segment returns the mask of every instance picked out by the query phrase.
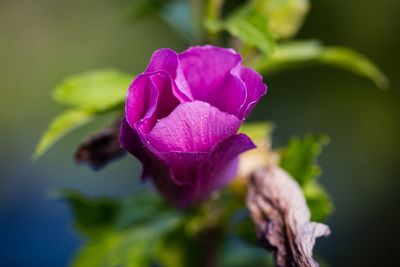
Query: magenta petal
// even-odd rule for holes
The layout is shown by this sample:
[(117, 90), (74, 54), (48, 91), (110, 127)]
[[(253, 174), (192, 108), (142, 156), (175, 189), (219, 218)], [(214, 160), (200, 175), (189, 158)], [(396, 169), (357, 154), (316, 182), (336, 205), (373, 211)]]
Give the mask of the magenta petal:
[(199, 96), (207, 94), (207, 91), (210, 91), (210, 87), (218, 86), (218, 83), (223, 81), (226, 76), (231, 72), (231, 70), (241, 63), (241, 57), (234, 50), (210, 46), (195, 46), (179, 54), (179, 60), (185, 76), (194, 94)]
[(247, 93), (247, 97), (245, 102), (240, 111), (238, 117), (242, 120), (244, 120), (254, 108), (261, 98), (266, 94), (267, 88), (263, 82), (263, 78), (260, 74), (255, 71), (251, 69), (246, 67), (242, 67), (240, 71), (240, 77), (244, 83), (246, 88)]
[(185, 78), (189, 87), (191, 99), (207, 102), (217, 107), (222, 111), (232, 114), (236, 114), (244, 100), (246, 94), (244, 84), (232, 73), (241, 66), (241, 56), (231, 49), (227, 49), (211, 46), (198, 46), (189, 49), (179, 54), (179, 61)]
[(132, 129), (126, 119), (123, 119), (121, 126), (120, 135), (120, 140), (121, 144), (124, 148), (126, 150), (137, 158), (142, 164), (143, 168), (141, 176), (143, 180), (143, 178), (150, 176), (151, 171), (151, 167), (152, 157), (148, 153), (141, 140), (136, 130)]
[(176, 71), (178, 67), (178, 54), (174, 51), (172, 49), (164, 48), (165, 49), (160, 49), (154, 52), (151, 58), (148, 66), (145, 72), (153, 72), (161, 70), (163, 70), (167, 72), (174, 78), (176, 77)]
[(170, 171), (169, 175), (170, 175), (169, 179), (177, 186), (183, 186), (192, 185), (197, 182), (196, 178), (198, 175), (199, 167), (205, 159), (209, 153), (201, 152), (168, 152), (159, 154), (159, 159), (163, 161), (169, 170)]
[(140, 130), (146, 133), (150, 131), (154, 124), (157, 120), (167, 116), (179, 103), (178, 99), (173, 95), (171, 78), (167, 73), (163, 71), (152, 73), (146, 73), (138, 76), (132, 84), (129, 89), (127, 97), (125, 111), (127, 121), (133, 128), (140, 119)]
[(145, 72), (146, 73), (161, 71), (164, 71), (168, 73), (173, 81), (175, 86), (173, 88), (174, 94), (179, 100), (183, 102), (192, 100), (190, 90), (182, 70), (177, 53), (171, 49), (163, 48), (165, 49), (160, 49), (154, 52), (150, 60), (150, 62)]
[(190, 153), (174, 152), (161, 154), (167, 168), (170, 170), (169, 176), (154, 176), (153, 179), (158, 189), (163, 195), (177, 206), (183, 208), (207, 198), (213, 191), (228, 183), (236, 174), (238, 160), (237, 158), (239, 154), (256, 147), (249, 137), (243, 134), (238, 134), (230, 137), (217, 145), (213, 150), (208, 153)]
[(233, 178), (236, 173), (236, 168), (232, 169), (232, 160), (237, 160), (237, 156), (242, 153), (246, 151), (257, 147), (255, 145), (252, 141), (247, 135), (243, 134), (236, 134), (227, 139), (221, 143), (211, 152), (203, 163), (200, 169), (200, 174), (204, 177), (210, 174), (209, 183), (204, 183), (204, 190), (209, 191), (214, 188), (218, 188), (226, 184)]
[(216, 107), (222, 111), (231, 114), (238, 116), (239, 115), (239, 111), (243, 104), (246, 98), (247, 93), (245, 85), (241, 79), (236, 75), (230, 74), (226, 78), (210, 95), (205, 101)]
[(148, 111), (149, 107), (155, 107), (156, 89), (151, 84), (150, 80), (148, 79), (148, 75), (143, 74), (138, 76), (137, 76), (129, 88), (127, 95), (125, 108), (126, 118), (128, 122), (132, 125), (142, 118)]
[(167, 117), (158, 121), (146, 138), (155, 149), (160, 152), (207, 152), (216, 144), (236, 133), (240, 125), (240, 121), (236, 116), (225, 113), (207, 103), (199, 101), (182, 103)]

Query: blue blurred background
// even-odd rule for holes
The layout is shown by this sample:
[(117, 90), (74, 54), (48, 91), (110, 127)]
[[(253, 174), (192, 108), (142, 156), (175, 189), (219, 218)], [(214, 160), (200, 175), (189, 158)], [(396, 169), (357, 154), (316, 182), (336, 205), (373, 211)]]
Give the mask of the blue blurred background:
[[(69, 135), (48, 152), (39, 162), (33, 163), (30, 157), (38, 138), (49, 122), (62, 108), (51, 101), (49, 92), (63, 77), (90, 69), (114, 67), (133, 73), (143, 70), (151, 53), (157, 48), (166, 47), (183, 50), (184, 42), (156, 17), (133, 23), (129, 20), (123, 1), (99, 0), (94, 1), (62, 0), (0, 0), (0, 127), (1, 131), (0, 148), (1, 167), (0, 172), (0, 266), (65, 266), (83, 241), (73, 231), (70, 213), (65, 205), (47, 196), (50, 189), (74, 188), (93, 195), (128, 195), (138, 186), (137, 176), (141, 166), (132, 158), (125, 158), (96, 173), (85, 167), (77, 167), (72, 160), (75, 146), (85, 134), (105, 123), (107, 118), (95, 122)], [(400, 172), (399, 151), (400, 78), (397, 73), (400, 67), (397, 49), (400, 45), (399, 22), (400, 1), (394, 0), (338, 0), (334, 1), (312, 1), (312, 9), (298, 38), (320, 38), (325, 44), (350, 46), (367, 55), (380, 66), (389, 77), (392, 86), (389, 91), (379, 91), (371, 82), (344, 72), (324, 67), (313, 67), (264, 77), (269, 86), (268, 94), (250, 118), (273, 120), (278, 127), (274, 135), (274, 146), (284, 145), (291, 135), (309, 132), (321, 132), (331, 135), (331, 144), (324, 152), (320, 161), (324, 171), (321, 180), (333, 197), (336, 210), (328, 221), (333, 233), (330, 238), (319, 240), (317, 252), (333, 266), (391, 266), (396, 258), (399, 239), (397, 198)]]

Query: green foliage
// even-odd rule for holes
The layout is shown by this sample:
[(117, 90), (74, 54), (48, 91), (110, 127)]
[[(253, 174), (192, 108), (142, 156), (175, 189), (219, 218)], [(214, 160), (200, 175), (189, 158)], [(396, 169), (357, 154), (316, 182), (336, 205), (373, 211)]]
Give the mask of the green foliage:
[(260, 14), (268, 18), (269, 29), (272, 33), (277, 39), (290, 38), (294, 36), (298, 31), (302, 25), (304, 19), (307, 14), (310, 6), (309, 0), (251, 0)]
[(33, 155), (33, 159), (36, 160), (46, 152), (55, 142), (74, 129), (88, 122), (93, 118), (94, 114), (88, 110), (82, 109), (73, 109), (64, 112), (56, 117), (42, 136), (37, 146)]
[[(296, 137), (292, 138), (286, 147), (280, 150), (280, 165), (295, 178), (302, 188), (309, 207), (311, 212), (311, 219), (315, 221), (323, 221), (333, 210), (333, 205), (328, 194), (322, 186), (316, 180), (321, 173), (321, 169), (316, 163), (316, 159), (320, 154), (324, 145), (328, 144), (329, 140), (326, 135), (307, 135), (301, 139)], [(245, 133), (254, 141), (265, 140), (270, 140), (271, 133), (273, 130), (273, 123), (260, 122), (258, 123), (246, 123), (242, 125), (239, 131)], [(235, 223), (233, 230), (241, 239), (254, 244), (254, 232), (250, 225), (246, 225), (251, 219), (246, 215), (244, 220), (239, 223)]]
[(274, 38), (268, 27), (268, 23), (267, 18), (255, 10), (255, 7), (252, 5), (248, 5), (233, 15), (225, 21), (221, 22), (214, 21), (209, 21), (205, 24), (211, 31), (225, 30), (243, 42), (246, 46), (251, 47), (255, 47), (259, 49), (263, 54), (268, 55), (274, 52), (276, 47), (276, 43)]
[(298, 67), (302, 67), (311, 64), (323, 64), (332, 66), (346, 70), (370, 79), (380, 88), (386, 88), (388, 85), (388, 80), (381, 70), (372, 63), (369, 59), (350, 49), (341, 47), (325, 47), (318, 41), (312, 40), (310, 41), (293, 41), (280, 44), (276, 54), (275, 52), (271, 57), (264, 57), (255, 64), (255, 68), (263, 72), (270, 73), (284, 70), (289, 68)]
[(67, 78), (58, 85), (53, 92), (53, 96), (54, 100), (62, 104), (83, 108), (96, 112), (101, 112), (109, 110), (123, 103), (126, 95), (127, 89), (134, 78), (133, 75), (126, 74), (115, 70), (107, 69), (106, 70), (92, 71), (77, 75)]
[(92, 198), (73, 191), (64, 191), (54, 194), (59, 198), (63, 198), (69, 205), (74, 216), (75, 221), (75, 225), (79, 231), (88, 237), (87, 242), (75, 258), (73, 265), (89, 267), (93, 266), (151, 266), (151, 264), (157, 257), (156, 253), (160, 244), (167, 234), (175, 230), (180, 224), (183, 218), (181, 214), (173, 210), (158, 196), (154, 194), (144, 193), (126, 199)]
[(208, 252), (203, 252), (198, 243), (198, 236), (188, 231), (188, 224), (191, 219), (190, 215), (186, 214), (185, 218), (176, 230), (171, 232), (165, 236), (158, 246), (155, 253), (155, 262), (159, 265), (163, 267), (183, 267), (185, 266), (200, 267), (199, 262), (199, 257), (203, 256)]
[(172, 232), (165, 236), (165, 237), (158, 245), (155, 252), (157, 258), (156, 262), (163, 267), (182, 267), (186, 266), (185, 264), (187, 256), (188, 255), (184, 255), (190, 251), (190, 241), (194, 241), (187, 238), (184, 234), (178, 232), (183, 230), (177, 229), (176, 231)]
[(295, 35), (302, 24), (302, 22), (309, 8), (309, 4), (308, 0), (253, 0), (243, 6), (236, 12), (227, 19), (223, 21), (207, 20), (205, 25), (208, 30), (214, 33), (220, 30), (227, 30), (232, 36), (236, 37), (240, 40), (248, 47), (254, 47), (258, 49), (265, 55), (269, 56), (273, 54), (277, 46), (276, 40), (291, 37)]
[(320, 62), (341, 68), (343, 69), (357, 74), (370, 79), (375, 82), (378, 87), (383, 89), (388, 87), (388, 80), (384, 73), (374, 64), (366, 57), (351, 49), (343, 47), (328, 47), (321, 55)]
[(66, 105), (73, 106), (73, 109), (64, 112), (56, 117), (42, 136), (35, 150), (33, 157), (36, 160), (41, 156), (59, 139), (74, 129), (87, 123), (97, 115), (112, 111), (117, 107), (122, 107), (129, 85), (133, 78), (132, 76), (124, 73), (109, 69), (104, 70), (92, 71), (78, 75), (72, 76), (66, 79), (57, 86), (53, 92), (53, 98), (58, 102)]
[(309, 207), (311, 212), (311, 219), (317, 221), (323, 221), (332, 212), (333, 208), (330, 198), (322, 186), (316, 180), (321, 172), (320, 167), (316, 163), (316, 158), (320, 155), (323, 146), (327, 144), (329, 140), (327, 136), (323, 135), (307, 135), (302, 139), (295, 137), (290, 140), (288, 144), (281, 152), (281, 157), (280, 164), (291, 176), (295, 178), (302, 188)]
[[(73, 191), (65, 191), (55, 195), (62, 197), (68, 202), (75, 217), (75, 225), (79, 231), (87, 237), (86, 243), (76, 256), (73, 262), (74, 266), (150, 266), (173, 267), (196, 266), (205, 253), (203, 241), (212, 239), (211, 244), (222, 242), (218, 256), (218, 266), (226, 267), (263, 266), (272, 266), (271, 256), (262, 249), (256, 246), (255, 231), (248, 213), (244, 208), (244, 203), (240, 201), (228, 190), (223, 190), (218, 198), (204, 203), (199, 207), (187, 210), (183, 213), (178, 212), (173, 209), (158, 196), (148, 193), (136, 194), (126, 199), (90, 198)], [(315, 180), (320, 170), (315, 164), (315, 159), (321, 151), (322, 145), (327, 143), (327, 137), (309, 135), (302, 139), (296, 138), (292, 139), (287, 147), (282, 150), (282, 165), (301, 183), (314, 220), (321, 221), (331, 212), (332, 208), (329, 198), (323, 189)], [(243, 130), (255, 138), (265, 138), (271, 132), (272, 126), (267, 123), (256, 123), (243, 126)]]
[(319, 222), (323, 221), (332, 213), (334, 208), (331, 200), (329, 195), (324, 188), (324, 187), (315, 181), (313, 181), (306, 184), (302, 188), (307, 201), (307, 203), (311, 212), (311, 220), (314, 221), (319, 221)]
[(280, 165), (299, 182), (302, 186), (316, 178), (320, 173), (320, 167), (315, 164), (316, 158), (321, 154), (322, 146), (327, 144), (329, 140), (327, 136), (323, 135), (308, 135), (301, 139), (295, 137), (290, 140), (287, 146), (282, 150), (281, 154), (281, 158)]
[[(51, 195), (67, 202), (72, 212), (77, 230), (88, 239), (71, 264), (78, 267), (117, 266), (137, 266), (148, 267), (152, 266), (171, 267), (200, 266), (205, 256), (213, 254), (218, 256), (218, 266), (234, 267), (255, 266), (271, 266), (266, 264), (271, 261), (269, 255), (255, 245), (254, 227), (247, 213), (243, 213), (244, 203), (234, 200), (233, 195), (226, 192), (221, 194), (221, 198), (204, 203), (200, 207), (179, 212), (172, 208), (160, 197), (152, 193), (138, 193), (131, 197), (119, 199), (89, 197), (75, 191), (68, 190), (55, 192)], [(212, 251), (207, 251), (209, 245), (214, 244), (214, 241), (221, 244), (221, 254), (216, 254)], [(253, 236), (251, 240), (245, 238), (241, 240), (242, 236)], [(225, 236), (225, 231), (231, 228), (229, 236)], [(240, 227), (239, 231), (232, 229)], [(218, 244), (214, 249), (219, 249)], [(231, 203), (228, 207), (225, 203)]]
[(67, 201), (74, 216), (74, 223), (78, 231), (88, 237), (94, 237), (106, 229), (115, 222), (117, 216), (121, 209), (121, 203), (120, 203), (114, 199), (108, 198), (91, 198), (72, 190), (66, 190), (62, 191), (57, 191), (50, 194), (53, 197)]
[(297, 67), (303, 67), (312, 64), (322, 64), (336, 67), (353, 73), (372, 80), (379, 88), (386, 88), (388, 85), (388, 80), (381, 70), (377, 67), (366, 57), (348, 48), (342, 47), (325, 47), (318, 41), (298, 41), (276, 42), (280, 39), (293, 37), (297, 32), (309, 8), (309, 4), (308, 0), (253, 0), (241, 7), (238, 11), (231, 15), (226, 19), (221, 21), (215, 20), (207, 20), (205, 23), (206, 29), (215, 35), (220, 31), (224, 30), (240, 40), (244, 45), (243, 55), (250, 55), (254, 48), (258, 49), (262, 54), (254, 59), (245, 58), (254, 68), (263, 73), (270, 73), (284, 70), (288, 68)]
[(137, 266), (150, 267), (154, 259), (154, 255), (158, 243), (166, 233), (177, 226), (179, 218), (172, 214), (163, 214), (163, 216), (156, 214), (152, 220), (144, 224), (133, 226), (127, 229), (119, 231), (109, 231), (98, 237), (88, 241), (84, 248), (80, 251), (74, 262), (74, 266), (78, 267), (117, 266), (130, 266), (135, 267)]

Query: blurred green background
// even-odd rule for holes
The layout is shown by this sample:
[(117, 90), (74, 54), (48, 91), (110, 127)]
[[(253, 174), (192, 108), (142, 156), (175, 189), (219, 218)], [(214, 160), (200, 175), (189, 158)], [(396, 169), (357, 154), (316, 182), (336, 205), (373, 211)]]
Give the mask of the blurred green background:
[[(129, 19), (124, 1), (99, 0), (95, 1), (61, 0), (0, 0), (0, 125), (1, 129), (0, 210), (0, 266), (65, 266), (82, 241), (72, 230), (71, 217), (65, 205), (47, 197), (48, 190), (54, 188), (75, 188), (93, 195), (128, 195), (139, 185), (137, 175), (141, 167), (132, 157), (127, 157), (96, 173), (85, 167), (77, 167), (72, 160), (74, 149), (83, 135), (105, 123), (107, 118), (93, 123), (69, 135), (54, 147), (36, 164), (30, 158), (37, 141), (49, 122), (62, 108), (50, 100), (49, 92), (63, 77), (90, 69), (115, 67), (134, 74), (143, 71), (152, 52), (159, 47), (169, 47), (179, 50), (185, 49), (185, 42), (160, 20), (154, 17), (133, 23)], [(264, 77), (269, 87), (268, 94), (251, 116), (251, 120), (265, 119), (275, 121), (277, 128), (274, 137), (274, 146), (284, 145), (291, 135), (312, 132), (328, 133), (331, 137), (331, 144), (323, 153), (320, 162), (323, 168), (322, 182), (333, 196), (336, 209), (328, 221), (333, 233), (328, 239), (321, 239), (317, 244), (317, 253), (333, 266), (391, 266), (395, 263), (399, 237), (397, 200), (400, 171), (399, 153), (400, 78), (397, 74), (400, 67), (397, 49), (400, 45), (399, 20), (400, 2), (396, 0), (344, 0), (328, 1), (312, 1), (312, 9), (298, 38), (303, 39), (318, 38), (328, 45), (347, 45), (368, 56), (381, 67), (390, 79), (391, 87), (389, 91), (380, 91), (369, 81), (345, 72), (325, 67), (311, 67)]]

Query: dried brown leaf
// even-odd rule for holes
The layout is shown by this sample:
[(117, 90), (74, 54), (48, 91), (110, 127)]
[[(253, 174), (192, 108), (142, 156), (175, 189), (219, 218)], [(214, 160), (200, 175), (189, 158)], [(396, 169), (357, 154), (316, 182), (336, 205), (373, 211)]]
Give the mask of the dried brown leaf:
[(277, 166), (270, 166), (255, 171), (252, 175), (248, 189), (247, 204), (254, 222), (256, 226), (258, 237), (262, 245), (274, 255), (276, 266), (283, 267), (314, 267), (319, 266), (312, 256), (312, 251), (317, 237), (330, 235), (330, 231), (328, 226), (320, 223), (310, 222), (310, 212), (305, 200), (302, 190), (295, 180), (287, 173), (282, 169)]
[(121, 120), (118, 120), (110, 126), (103, 129), (100, 132), (90, 136), (80, 145), (76, 152), (75, 157), (75, 161), (79, 164), (85, 163), (95, 169), (99, 169), (103, 167), (108, 163), (113, 160), (123, 156), (125, 154), (125, 150), (121, 146), (119, 139), (120, 128)]

